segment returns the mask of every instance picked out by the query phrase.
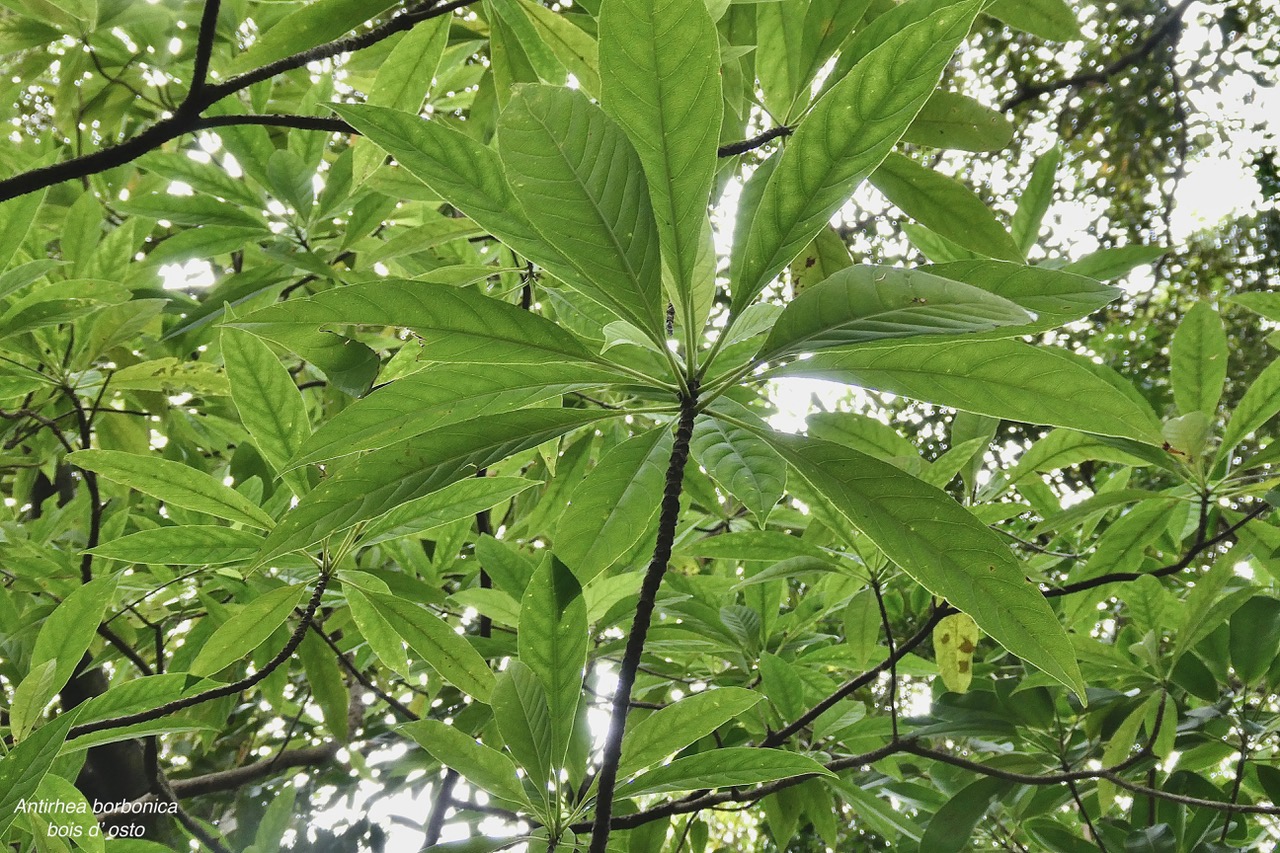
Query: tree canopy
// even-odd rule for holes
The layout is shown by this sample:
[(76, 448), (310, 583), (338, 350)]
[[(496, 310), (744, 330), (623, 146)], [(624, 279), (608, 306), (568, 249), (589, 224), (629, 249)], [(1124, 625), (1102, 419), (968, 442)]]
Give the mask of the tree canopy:
[[(382, 0), (0, 0), (0, 100), (12, 113), (0, 163), (0, 842), (13, 851), (588, 851), (594, 853), (857, 850), (1208, 851), (1270, 849), (1280, 831), (1280, 488), (1276, 127), (1231, 107), (1277, 85), (1277, 11), (1267, 2), (1000, 0)], [(1215, 158), (1258, 185), (1221, 220), (1186, 226), (1186, 182)]]

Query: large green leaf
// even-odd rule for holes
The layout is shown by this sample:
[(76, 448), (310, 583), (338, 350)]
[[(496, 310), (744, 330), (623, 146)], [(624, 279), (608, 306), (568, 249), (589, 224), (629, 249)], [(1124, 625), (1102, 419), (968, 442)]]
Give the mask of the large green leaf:
[(264, 539), (252, 531), (213, 525), (183, 525), (162, 527), (142, 531), (103, 543), (91, 551), (96, 555), (125, 562), (176, 565), (216, 565), (249, 559), (255, 556)]
[(32, 798), (57, 758), (68, 733), (77, 719), (78, 713), (76, 708), (60, 715), (48, 724), (39, 728), (29, 737), (24, 739), (0, 758), (0, 834), (7, 832), (15, 817), (20, 814), (19, 805)]
[(786, 465), (778, 455), (755, 434), (738, 426), (710, 417), (704, 417), (697, 422), (691, 442), (691, 454), (721, 488), (738, 499), (762, 525), (783, 494), (786, 480)]
[(1075, 11), (1065, 0), (996, 0), (983, 11), (1012, 27), (1051, 41), (1070, 41), (1082, 37)]
[(400, 165), (487, 231), (501, 240), (523, 257), (531, 260), (574, 289), (589, 293), (598, 288), (590, 279), (584, 277), (565, 255), (547, 243), (531, 225), (510, 187), (497, 152), (439, 121), (430, 121), (401, 111), (366, 105), (331, 105), (335, 112), (395, 158)]
[(514, 806), (530, 806), (513, 762), (502, 753), (480, 743), (459, 729), (437, 720), (421, 720), (402, 725), (399, 729), (407, 734), (442, 764), (460, 773), (468, 782)]
[(1061, 350), (1034, 347), (1017, 341), (998, 340), (914, 345), (895, 348), (822, 353), (773, 371), (775, 375), (801, 376), (844, 382), (985, 415), (1028, 423), (1062, 426), (1086, 432), (1132, 439), (1159, 447), (1164, 441), (1156, 416), (1123, 379), (1101, 366)]
[(96, 579), (73, 590), (44, 621), (36, 638), (29, 665), (29, 674), (17, 686), (11, 705), (11, 725), (15, 737), (22, 740), (33, 727), (44, 708), (68, 682), (76, 671), (95, 636), (107, 606), (113, 598), (119, 575)]
[[(249, 333), (231, 328), (224, 328), (221, 334), (222, 350), (231, 390), (231, 396), (242, 421), (263, 456), (278, 473), (284, 471), (289, 460), (298, 450), (311, 431), (305, 403), (290, 374), (266, 344)], [(298, 484), (298, 478), (293, 478), (290, 484)]]
[(543, 684), (550, 716), (553, 747), (551, 758), (554, 767), (559, 767), (565, 759), (573, 732), (583, 687), (583, 674), (588, 652), (588, 625), (586, 608), (580, 584), (572, 572), (558, 560), (553, 558), (545, 561), (530, 581), (520, 606), (518, 639), (519, 659), (530, 668)]
[(1260, 372), (1243, 395), (1232, 413), (1223, 437), (1221, 452), (1225, 453), (1236, 446), (1249, 435), (1263, 426), (1280, 411), (1280, 359), (1276, 359)]
[(82, 450), (68, 455), (68, 460), (78, 466), (166, 503), (258, 528), (270, 529), (274, 523), (271, 517), (245, 497), (202, 471), (161, 457), (108, 450)]
[(1169, 345), (1171, 374), (1170, 382), (1177, 406), (1184, 415), (1198, 411), (1213, 418), (1222, 394), (1227, 374), (1228, 346), (1226, 333), (1221, 318), (1208, 302), (1199, 302), (1192, 306), (1179, 324)]
[(791, 124), (808, 103), (813, 79), (833, 53), (861, 21), (871, 4), (868, 0), (780, 0), (758, 4), (756, 16), (757, 47), (753, 56), (765, 107), (777, 124)]
[(690, 292), (717, 156), (722, 108), (718, 35), (704, 0), (609, 0), (602, 5), (600, 20), (600, 57), (603, 88), (602, 106), (621, 126), (641, 159), (656, 217), (663, 256), (674, 277), (681, 303), (691, 306)]
[(520, 0), (519, 7), (529, 19), (540, 41), (575, 78), (579, 87), (596, 101), (601, 97), (601, 73), (597, 56), (599, 50), (595, 41), (586, 31), (569, 20), (567, 16), (532, 0)]
[(927, 168), (900, 154), (891, 153), (870, 177), (871, 183), (903, 212), (935, 233), (971, 251), (992, 258), (1021, 261), (1022, 254), (1007, 230), (996, 219), (993, 213), (974, 192), (957, 180)]
[(420, 605), (391, 594), (365, 590), (364, 595), (380, 615), (414, 652), (443, 678), (477, 700), (488, 703), (494, 687), (494, 677), (486, 662), (464, 637), (443, 621)]
[(641, 160), (620, 128), (581, 91), (541, 85), (519, 87), (499, 120), (498, 149), (513, 192), (537, 232), (577, 270), (582, 280), (592, 285), (582, 293), (644, 330), (656, 341), (664, 340), (661, 298), (661, 264), (656, 226)]
[(491, 702), (496, 723), (503, 739), (517, 761), (544, 788), (551, 778), (553, 763), (554, 740), (546, 693), (541, 682), (529, 667), (517, 659), (497, 676)]
[(922, 268), (926, 272), (967, 283), (1013, 302), (1035, 315), (1035, 321), (1024, 326), (1001, 329), (975, 336), (982, 338), (1003, 337), (1015, 332), (1020, 336), (1051, 330), (1084, 317), (1118, 299), (1124, 293), (1120, 288), (1104, 285), (1091, 278), (1065, 271), (994, 260), (966, 260)]
[(307, 590), (305, 584), (278, 587), (259, 596), (236, 612), (204, 642), (189, 670), (194, 675), (211, 676), (244, 658), (264, 643), (278, 627), (284, 624)]
[(977, 152), (1001, 150), (1009, 145), (1013, 137), (1013, 124), (1002, 114), (962, 94), (939, 90), (930, 97), (903, 136), (903, 141), (918, 145), (947, 149), (956, 149)]
[(593, 357), (573, 335), (546, 319), (473, 290), (389, 278), (381, 282), (336, 288), (305, 300), (295, 300), (264, 308), (236, 320), (231, 325), (273, 338), (275, 327), (297, 327), (310, 331), (329, 325), (353, 324), (410, 328), (420, 337), (423, 358), (433, 361), (496, 364), (537, 364), (549, 361), (590, 361)]
[(452, 424), (350, 461), (300, 500), (268, 537), (255, 565), (262, 565), (282, 554), (310, 547), (329, 536), (380, 516), (407, 502), (436, 491), (482, 468), (576, 428), (610, 415), (593, 411), (561, 409), (529, 409)]
[(967, 33), (982, 2), (975, 0), (949, 6), (893, 35), (859, 61), (847, 75), (822, 96), (779, 155), (754, 207), (743, 205), (736, 226), (730, 274), (733, 291), (732, 309), (736, 315), (752, 302), (766, 284), (804, 248), (856, 188), (882, 162), (929, 97), (954, 50)]
[(619, 787), (615, 798), (629, 798), (645, 794), (674, 793), (716, 788), (742, 786), (807, 775), (835, 776), (820, 764), (807, 756), (782, 750), (748, 747), (729, 747), (676, 759), (668, 764), (640, 775), (633, 782)]
[(844, 269), (805, 291), (786, 306), (756, 358), (765, 362), (787, 355), (885, 339), (908, 338), (927, 335), (958, 335), (1001, 327), (1022, 325), (1036, 319), (1019, 305), (976, 287), (920, 271), (861, 265)]
[(571, 568), (584, 585), (630, 552), (646, 535), (658, 513), (672, 440), (671, 432), (666, 427), (658, 427), (628, 440), (610, 450), (573, 492), (567, 509), (559, 522), (555, 543), (555, 555)]
[(384, 446), (456, 422), (515, 410), (537, 404), (573, 389), (603, 385), (617, 380), (617, 374), (594, 367), (556, 362), (537, 364), (440, 364), (388, 383), (335, 415), (307, 440), (289, 463), (289, 467), (325, 461)]
[(847, 447), (814, 439), (774, 434), (769, 439), (807, 483), (830, 502), (830, 506), (918, 582), (974, 618), (983, 631), (1017, 655), (1084, 697), (1084, 686), (1067, 635), (1038, 589), (1026, 581), (1022, 569), (1003, 540), (944, 492), (910, 476), (891, 465)]
[(657, 763), (711, 733), (724, 724), (755, 706), (764, 697), (759, 693), (741, 688), (727, 687), (693, 694), (646, 717), (627, 731), (622, 744), (622, 755), (617, 774), (623, 779)]
[(539, 484), (539, 482), (522, 478), (497, 476), (493, 477), (473, 477), (454, 483), (428, 495), (404, 503), (370, 523), (361, 531), (360, 544), (366, 545), (430, 530), (449, 523), (474, 516)]
[(1238, 678), (1247, 685), (1252, 685), (1272, 668), (1275, 661), (1275, 650), (1280, 643), (1280, 600), (1266, 596), (1255, 596), (1247, 601), (1232, 614), (1229, 625), (1229, 644), (1231, 664)]
[(236, 73), (247, 71), (339, 37), (394, 5), (390, 0), (317, 0), (299, 8), (278, 21), (255, 42), (251, 48), (238, 56), (233, 66)]

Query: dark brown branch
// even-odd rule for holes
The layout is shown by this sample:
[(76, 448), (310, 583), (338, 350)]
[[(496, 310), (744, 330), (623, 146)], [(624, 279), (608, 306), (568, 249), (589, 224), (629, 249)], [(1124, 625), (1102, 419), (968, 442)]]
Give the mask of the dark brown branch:
[(337, 133), (358, 134), (357, 130), (344, 121), (335, 118), (289, 114), (265, 114), (261, 115), (229, 115), (200, 117), (194, 129), (209, 129), (228, 126), (249, 125), (280, 127), (295, 129), (328, 131)]
[(793, 129), (787, 126), (781, 125), (770, 129), (754, 137), (744, 140), (727, 144), (719, 147), (717, 153), (719, 157), (729, 157), (739, 155), (763, 146), (774, 139), (793, 134)]
[(435, 797), (425, 829), (425, 847), (430, 847), (439, 843), (443, 831), (446, 813), (453, 801), (453, 791), (460, 777), (457, 771), (452, 768), (447, 768), (446, 772), (440, 783), (440, 787)]
[(177, 797), (187, 798), (231, 790), (288, 769), (318, 765), (331, 761), (341, 747), (336, 740), (321, 745), (283, 751), (272, 757), (227, 770), (214, 772), (191, 778), (168, 780), (172, 790)]
[(1271, 509), (1270, 505), (1264, 503), (1250, 511), (1242, 519), (1214, 537), (1205, 539), (1201, 535), (1183, 558), (1172, 564), (1148, 572), (1122, 572), (1112, 573), (1051, 589), (1044, 592), (1045, 598), (1053, 598), (1088, 590), (1114, 583), (1134, 581), (1144, 576), (1163, 577), (1175, 574), (1188, 568), (1200, 554), (1228, 540), (1247, 523), (1261, 516)]
[(192, 78), (185, 104), (197, 98), (206, 85), (216, 32), (221, 0), (205, 0), (205, 3), (197, 39)]
[(928, 638), (940, 620), (945, 616), (956, 611), (944, 604), (935, 608), (929, 618), (916, 633), (899, 644), (883, 662), (850, 680), (789, 725), (769, 735), (759, 745), (763, 747), (775, 747), (783, 743), (810, 724), (839, 701), (870, 683), (882, 673), (890, 670), (907, 654), (911, 652)]
[(67, 737), (72, 738), (96, 732), (152, 721), (202, 703), (237, 694), (254, 686), (266, 678), (293, 655), (301, 641), (318, 607), (329, 578), (327, 571), (320, 575), (302, 620), (280, 652), (261, 669), (241, 680), (167, 703), (154, 709), (97, 721), (73, 727)]
[(1076, 90), (1090, 86), (1108, 84), (1111, 78), (1124, 71), (1139, 65), (1164, 43), (1179, 36), (1182, 30), (1182, 17), (1194, 0), (1183, 0), (1150, 34), (1131, 51), (1099, 68), (1057, 80), (1027, 84), (1002, 104), (1003, 111), (1011, 111), (1022, 104), (1047, 94), (1065, 89)]
[(682, 396), (679, 420), (665, 478), (665, 485), (661, 505), (656, 546), (643, 580), (612, 703), (610, 724), (605, 742), (598, 781), (595, 819), (591, 830), (590, 853), (606, 853), (611, 829), (612, 803), (622, 748), (622, 743), (632, 692), (659, 590), (670, 560), (680, 513), (680, 500), (683, 481), (697, 409), (698, 382), (691, 378), (688, 394)]

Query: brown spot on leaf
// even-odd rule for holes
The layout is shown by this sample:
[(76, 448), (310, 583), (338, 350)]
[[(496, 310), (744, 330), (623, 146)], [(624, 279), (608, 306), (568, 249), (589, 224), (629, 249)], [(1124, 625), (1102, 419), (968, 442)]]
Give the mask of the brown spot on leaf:
[(969, 671), (970, 665), (969, 661), (962, 661), (957, 661), (957, 668), (960, 673), (965, 673)]
[(971, 640), (966, 639), (960, 644), (959, 649), (961, 653), (970, 654), (974, 651), (975, 646)]

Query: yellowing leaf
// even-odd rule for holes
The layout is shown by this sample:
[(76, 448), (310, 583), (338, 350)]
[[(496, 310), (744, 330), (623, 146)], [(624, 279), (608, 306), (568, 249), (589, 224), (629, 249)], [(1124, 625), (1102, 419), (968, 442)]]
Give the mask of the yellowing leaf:
[(949, 691), (956, 693), (966, 693), (971, 683), (973, 654), (980, 636), (980, 631), (975, 621), (968, 614), (958, 613), (943, 618), (934, 630), (933, 638), (936, 660), (943, 682)]

